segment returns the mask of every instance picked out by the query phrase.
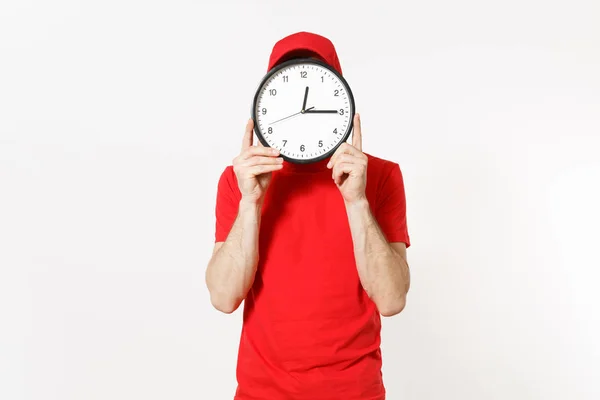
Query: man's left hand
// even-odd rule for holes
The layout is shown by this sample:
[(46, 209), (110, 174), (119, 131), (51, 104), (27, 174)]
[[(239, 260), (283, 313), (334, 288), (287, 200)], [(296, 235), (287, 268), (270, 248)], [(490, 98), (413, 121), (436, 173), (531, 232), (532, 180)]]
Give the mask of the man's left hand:
[(352, 203), (366, 199), (365, 193), (367, 174), (367, 165), (368, 161), (367, 157), (362, 151), (362, 135), (359, 114), (355, 114), (353, 124), (352, 145), (345, 142), (336, 149), (327, 166), (328, 168), (332, 169), (332, 178), (340, 191), (346, 203)]

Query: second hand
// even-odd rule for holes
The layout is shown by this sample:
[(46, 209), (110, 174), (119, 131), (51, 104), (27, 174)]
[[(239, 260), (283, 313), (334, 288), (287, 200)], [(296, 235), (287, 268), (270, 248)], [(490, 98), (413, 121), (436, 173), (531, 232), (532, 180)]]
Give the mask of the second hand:
[(300, 114), (302, 114), (308, 111), (313, 109), (315, 107), (311, 107), (309, 108), (301, 111), (286, 117), (280, 119), (272, 122), (268, 125), (272, 125), (276, 123), (287, 119), (297, 115)]

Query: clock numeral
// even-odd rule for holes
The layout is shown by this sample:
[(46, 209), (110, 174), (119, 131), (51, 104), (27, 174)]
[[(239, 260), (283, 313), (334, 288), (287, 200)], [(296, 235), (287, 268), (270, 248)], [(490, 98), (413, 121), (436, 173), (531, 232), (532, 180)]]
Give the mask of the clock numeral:
[(319, 140), (318, 145), (319, 147), (323, 147), (323, 141), (321, 140)]
[(307, 78), (307, 72), (305, 71), (300, 71), (301, 78)]
[(272, 134), (273, 133), (273, 129), (274, 128), (270, 127), (268, 129), (268, 134)]
[(270, 88), (269, 93), (271, 96), (275, 96), (277, 94), (277, 90), (275, 89), (271, 89)]
[(336, 127), (333, 131), (333, 133), (338, 134), (337, 129)]
[(342, 109), (340, 109), (339, 112), (340, 115), (344, 115), (344, 110)]
[(339, 96), (339, 90), (335, 89), (337, 90), (334, 90), (334, 96)]
[(324, 81), (324, 76), (321, 76), (321, 79), (323, 83)]
[(289, 79), (287, 75), (285, 76), (283, 76), (283, 82), (288, 82)]
[(305, 146), (303, 145), (300, 146), (300, 151), (303, 152), (305, 151)]
[(283, 146), (284, 148), (287, 142), (287, 140), (283, 140)]
[(262, 108), (261, 113), (262, 111), (263, 116), (264, 115), (267, 113), (267, 109), (266, 108)]

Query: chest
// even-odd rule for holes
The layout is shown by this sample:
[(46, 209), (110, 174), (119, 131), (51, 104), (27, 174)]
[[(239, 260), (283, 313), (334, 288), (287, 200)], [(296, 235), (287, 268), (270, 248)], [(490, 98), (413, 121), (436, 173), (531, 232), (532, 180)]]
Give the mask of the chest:
[(279, 175), (274, 177), (268, 189), (262, 211), (260, 234), (260, 247), (261, 255), (269, 258), (276, 257), (283, 257), (288, 260), (300, 260), (311, 255), (317, 255), (324, 257), (332, 251), (347, 251), (352, 249), (350, 229), (343, 199), (339, 190), (331, 179), (329, 173), (315, 174)]
[[(329, 275), (329, 269), (335, 269), (338, 273), (347, 269), (349, 273), (355, 273), (356, 269), (351, 231), (343, 198), (340, 191), (331, 178), (331, 171), (325, 173), (288, 175), (282, 174), (274, 176), (266, 194), (262, 212), (259, 239), (259, 254), (262, 261), (259, 265), (266, 279), (272, 273), (277, 274), (279, 269), (284, 269), (287, 279), (300, 278), (310, 271), (316, 275)], [(367, 195), (371, 204), (375, 200), (368, 182)]]
[[(274, 175), (265, 197), (262, 212), (259, 237), (259, 261), (254, 293), (254, 302), (263, 301), (275, 315), (279, 315), (279, 311), (296, 315), (321, 315), (338, 314), (346, 309), (353, 310), (357, 308), (348, 306), (360, 300), (361, 287), (354, 256), (353, 240), (343, 197), (332, 179), (330, 171), (321, 174), (285, 175)], [(371, 202), (375, 200), (367, 182), (367, 196)]]

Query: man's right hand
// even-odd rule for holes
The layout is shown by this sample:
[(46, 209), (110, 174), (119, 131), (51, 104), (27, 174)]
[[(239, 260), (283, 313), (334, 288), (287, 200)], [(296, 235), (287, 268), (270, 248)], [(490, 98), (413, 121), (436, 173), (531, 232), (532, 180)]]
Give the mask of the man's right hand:
[(233, 159), (233, 167), (236, 175), (239, 188), (242, 195), (242, 200), (259, 204), (263, 199), (271, 179), (272, 172), (283, 168), (283, 159), (279, 155), (278, 149), (263, 146), (259, 141), (257, 145), (253, 147), (253, 130), (254, 124), (252, 118), (247, 123), (243, 140), (241, 152), (238, 156)]

